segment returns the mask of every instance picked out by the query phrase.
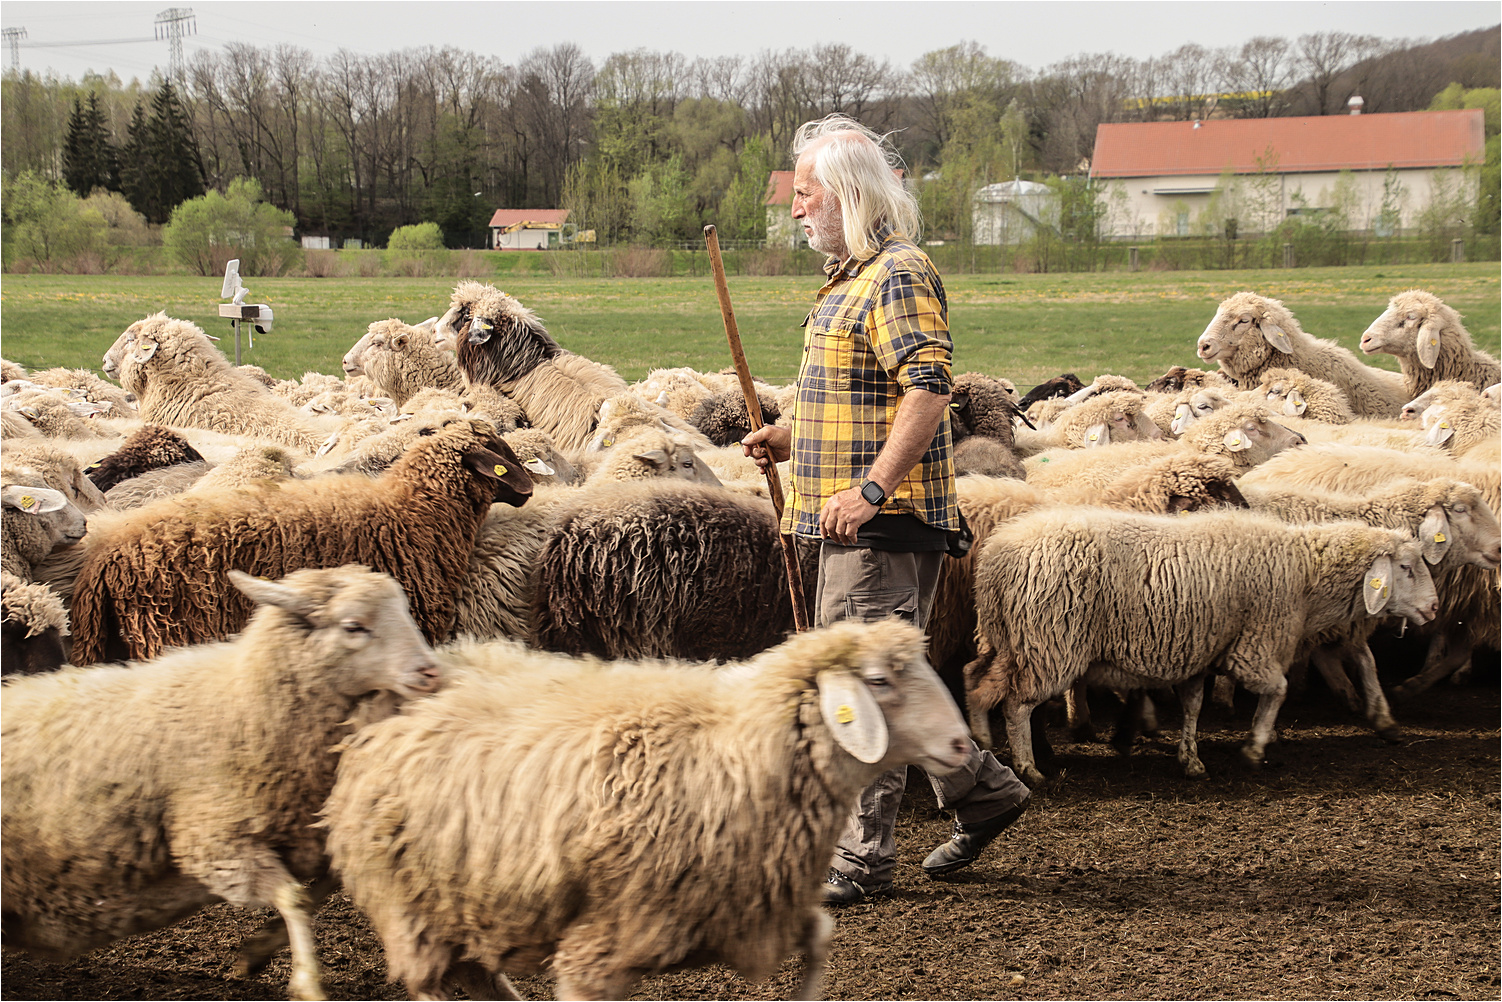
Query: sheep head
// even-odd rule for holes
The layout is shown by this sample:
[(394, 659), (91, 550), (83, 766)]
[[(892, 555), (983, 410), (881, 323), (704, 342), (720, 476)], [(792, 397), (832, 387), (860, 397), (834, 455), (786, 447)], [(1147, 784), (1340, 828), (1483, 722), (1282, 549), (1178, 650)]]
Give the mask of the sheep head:
[(1434, 295), (1424, 290), (1413, 289), (1401, 292), (1392, 297), (1387, 308), (1363, 333), (1360, 344), (1362, 351), (1367, 354), (1381, 352), (1391, 354), (1403, 359), (1417, 359), (1424, 368), (1433, 369), (1439, 357), (1442, 339), (1446, 336), (1455, 337), (1461, 328), (1460, 315)]
[(535, 313), (510, 296), (490, 285), (466, 280), (455, 287), (449, 310), (435, 323), (434, 336), (441, 343), (453, 342), (457, 347), (457, 361), (470, 382), (497, 386), (521, 378), (538, 365), (563, 353), (564, 349), (551, 337)]
[(1261, 404), (1241, 404), (1225, 408), (1196, 423), (1183, 438), (1191, 447), (1206, 453), (1224, 456), (1243, 471), (1263, 462), (1284, 449), (1306, 444), (1304, 436), (1274, 421), (1268, 408)]
[(132, 324), (120, 335), (103, 357), (103, 371), (126, 389), (139, 395), (144, 393), (151, 372), (156, 369), (170, 369), (188, 374), (206, 371), (211, 359), (228, 368), (228, 363), (212, 342), (212, 338), (196, 325), (186, 321), (169, 317), (162, 311)]
[(1267, 358), (1267, 346), (1286, 354), (1293, 353), (1290, 331), (1296, 329), (1292, 316), (1281, 302), (1249, 292), (1240, 292), (1222, 301), (1215, 316), (1197, 341), (1197, 356), (1205, 362), (1215, 361), (1225, 370), (1232, 373), (1252, 371)]

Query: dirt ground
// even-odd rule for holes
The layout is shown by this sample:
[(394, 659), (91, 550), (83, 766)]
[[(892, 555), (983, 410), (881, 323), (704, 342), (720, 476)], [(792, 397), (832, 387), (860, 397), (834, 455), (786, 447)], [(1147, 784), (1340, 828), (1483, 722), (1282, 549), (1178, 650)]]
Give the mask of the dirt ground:
[[(1210, 778), (1195, 783), (1181, 777), (1173, 752), (1177, 719), (1173, 706), (1163, 707), (1165, 729), (1121, 759), (1107, 745), (1070, 743), (1061, 727), (1049, 727), (1063, 772), (1038, 792), (1028, 813), (978, 864), (944, 882), (924, 878), (918, 864), (950, 831), (925, 782), (915, 775), (898, 829), (901, 852), (894, 897), (840, 912), (825, 990), (832, 999), (1266, 998), (1271, 999), (1499, 998), (1499, 694), (1495, 659), (1464, 686), (1442, 685), (1395, 712), (1408, 737), (1402, 746), (1383, 743), (1315, 686), (1284, 706), (1267, 768), (1250, 773), (1236, 763), (1252, 703), (1228, 713), (1206, 703), (1200, 747)], [(57, 966), (6, 953), (0, 975), (4, 999), (284, 999), (289, 973), (285, 952), (264, 974), (239, 982), (228, 974), (239, 942), (267, 915), (220, 905), (171, 928)], [(368, 925), (341, 895), (319, 913), (317, 931), (327, 990), (334, 999), (403, 999), (403, 987), (386, 983), (382, 950)], [(799, 960), (758, 986), (716, 967), (646, 980), (635, 998), (787, 998), (797, 984)], [(517, 979), (525, 997), (550, 997), (547, 978)]]

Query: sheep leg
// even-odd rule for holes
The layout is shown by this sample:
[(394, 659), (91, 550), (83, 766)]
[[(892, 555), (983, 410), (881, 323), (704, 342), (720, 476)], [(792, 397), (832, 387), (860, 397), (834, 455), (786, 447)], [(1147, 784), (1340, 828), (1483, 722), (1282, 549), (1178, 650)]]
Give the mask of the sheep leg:
[[(1352, 711), (1360, 712), (1363, 706), (1342, 664), (1342, 655), (1349, 653), (1343, 646), (1332, 649), (1329, 645), (1321, 645), (1310, 652), (1310, 657), (1330, 690), (1341, 698)], [(1368, 692), (1368, 716), (1370, 720), (1370, 696)], [(1363, 677), (1363, 686), (1367, 685)]]
[(835, 924), (834, 919), (820, 908), (811, 908), (805, 925), (803, 950), (805, 957), (804, 975), (794, 999), (813, 1000), (823, 998), (822, 982), (827, 960), (829, 944)]
[(1274, 724), (1287, 690), (1287, 683), (1282, 675), (1278, 675), (1265, 684), (1267, 691), (1259, 693), (1259, 701), (1254, 715), (1251, 737), (1240, 751), (1248, 764), (1257, 769), (1264, 763), (1266, 746), (1277, 739)]
[(1204, 778), (1206, 770), (1197, 753), (1197, 723), (1205, 692), (1205, 674), (1199, 674), (1180, 683), (1176, 687), (1182, 706), (1183, 719), (1178, 754), (1178, 759), (1187, 778)]
[(968, 720), (973, 738), (980, 749), (989, 749), (994, 747), (993, 737), (990, 726), (989, 713), (998, 700), (997, 695), (1005, 692), (1005, 687), (999, 685), (1001, 670), (998, 666), (997, 652), (983, 641), (976, 657), (965, 665), (961, 672)]
[(276, 890), (273, 896), (273, 903), (285, 923), (292, 956), (292, 975), (290, 981), (290, 997), (301, 1000), (316, 1000), (324, 998), (311, 923), (312, 911), (310, 899), (301, 883), (289, 877)]
[(1088, 701), (1088, 693), (1085, 681), (1082, 677), (1066, 690), (1065, 695), (1067, 717), (1072, 736), (1076, 742), (1094, 742), (1098, 736), (1091, 719), (1091, 713)]
[(1127, 691), (1121, 712), (1110, 742), (1117, 753), (1123, 756), (1131, 755), (1132, 747), (1141, 729), (1140, 725), (1144, 712), (1144, 707), (1150, 703), (1144, 689), (1132, 689)]
[(1141, 704), (1139, 713), (1141, 733), (1149, 737), (1156, 736), (1159, 731), (1159, 723), (1154, 702), (1150, 695), (1144, 689), (1142, 693)]
[[(279, 916), (269, 920), (255, 933), (243, 943), (234, 968), (235, 977), (244, 979), (264, 969), (279, 950), (290, 945), (285, 921)], [(314, 881), (307, 889), (311, 911), (316, 912), (321, 905), (340, 885), (337, 877), (327, 873)]]
[(967, 705), (969, 724), (972, 736), (978, 747), (982, 749), (990, 749), (994, 747), (989, 718), (990, 710), (979, 706), (975, 701), (970, 701)]
[(1015, 697), (1009, 696), (1002, 702), (1014, 770), (1029, 787), (1036, 788), (1045, 783), (1045, 777), (1038, 769), (1034, 760), (1031, 715), (1035, 704), (1026, 703)]
[(1218, 706), (1228, 711), (1234, 711), (1235, 681), (1228, 676), (1218, 674), (1214, 679), (1212, 687), (1212, 701)]
[(1393, 689), (1393, 696), (1400, 698), (1409, 698), (1424, 692), (1436, 682), (1453, 674), (1462, 666), (1469, 665), (1473, 645), (1458, 640), (1445, 632), (1436, 633), (1432, 641), (1422, 670)]
[(1389, 706), (1378, 680), (1375, 659), (1367, 643), (1349, 645), (1343, 648), (1343, 653), (1356, 663), (1357, 675), (1360, 680), (1365, 698), (1364, 713), (1373, 730), (1386, 741), (1399, 744), (1402, 740), (1402, 734), (1391, 714)]
[(518, 1002), (521, 998), (503, 972), (494, 975), (482, 965), (474, 961), (455, 961), (445, 973), (444, 980), (458, 985), (473, 1000), (487, 999), (510, 1000)]

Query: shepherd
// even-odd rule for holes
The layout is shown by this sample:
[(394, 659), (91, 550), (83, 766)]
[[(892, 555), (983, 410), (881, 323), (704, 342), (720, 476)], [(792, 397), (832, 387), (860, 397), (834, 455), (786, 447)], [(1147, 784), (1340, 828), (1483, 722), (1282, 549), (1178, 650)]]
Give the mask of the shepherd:
[[(869, 620), (896, 616), (924, 628), (930, 616), (945, 552), (961, 552), (966, 542), (958, 509), (948, 406), (953, 386), (952, 349), (944, 287), (932, 263), (916, 244), (921, 223), (918, 204), (897, 173), (901, 162), (888, 140), (846, 116), (836, 114), (802, 125), (795, 135), (792, 217), (801, 222), (811, 248), (829, 256), (824, 269), (828, 278), (804, 324), (804, 349), (791, 428), (767, 425), (745, 437), (743, 450), (762, 466), (792, 458), (791, 495), (781, 531), (793, 533), (800, 547), (818, 547), (815, 625), (851, 618)], [(925, 874), (938, 878), (967, 866), (1024, 812), (1030, 792), (1011, 770), (973, 744), (967, 762), (955, 773), (930, 779), (941, 806), (956, 813), (954, 834), (922, 863)], [(896, 818), (905, 786), (906, 769), (885, 773), (863, 792), (836, 849), (823, 895), (827, 904), (840, 906), (891, 893), (893, 886)]]

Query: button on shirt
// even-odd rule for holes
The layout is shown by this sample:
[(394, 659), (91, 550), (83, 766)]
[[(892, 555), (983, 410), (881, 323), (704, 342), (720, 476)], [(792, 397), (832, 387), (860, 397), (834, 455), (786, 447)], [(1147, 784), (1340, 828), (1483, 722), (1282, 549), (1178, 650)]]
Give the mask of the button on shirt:
[[(947, 323), (947, 303), (942, 283), (929, 258), (904, 236), (886, 228), (877, 252), (865, 261), (825, 267), (829, 277), (805, 323), (805, 344), (792, 423), (792, 497), (784, 515), (783, 531), (819, 537), (819, 514), (827, 499), (862, 482), (890, 434), (902, 395), (914, 388), (944, 395), (952, 391), (952, 344)], [(949, 413), (946, 409), (932, 444), (881, 507), (880, 514), (911, 514), (936, 529), (952, 531), (959, 529)]]

